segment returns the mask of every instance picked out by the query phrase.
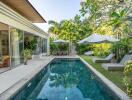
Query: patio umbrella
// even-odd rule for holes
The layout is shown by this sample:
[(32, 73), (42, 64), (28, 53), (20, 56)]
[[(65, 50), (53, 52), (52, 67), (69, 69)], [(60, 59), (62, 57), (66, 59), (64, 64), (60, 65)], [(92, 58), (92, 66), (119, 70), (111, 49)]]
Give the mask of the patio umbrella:
[(120, 40), (111, 36), (105, 36), (106, 40), (106, 41), (111, 42), (118, 42)]
[(86, 38), (78, 42), (78, 44), (89, 43), (87, 44), (96, 43), (104, 43), (111, 42), (115, 42), (119, 41), (119, 40), (111, 36), (102, 35), (98, 34), (94, 33), (96, 34), (93, 34)]
[[(102, 35), (98, 34), (94, 33), (96, 34), (93, 34), (86, 38), (78, 42), (78, 44), (86, 44), (84, 43), (88, 44), (101, 43), (108, 43), (115, 42), (119, 41), (119, 40), (111, 36)], [(99, 48), (102, 50), (102, 47)]]
[(67, 43), (69, 42), (61, 39), (57, 39), (59, 40), (55, 40), (54, 43)]
[(79, 44), (88, 43), (100, 43), (106, 40), (105, 39), (102, 35), (97, 34), (93, 34), (88, 37), (78, 42)]

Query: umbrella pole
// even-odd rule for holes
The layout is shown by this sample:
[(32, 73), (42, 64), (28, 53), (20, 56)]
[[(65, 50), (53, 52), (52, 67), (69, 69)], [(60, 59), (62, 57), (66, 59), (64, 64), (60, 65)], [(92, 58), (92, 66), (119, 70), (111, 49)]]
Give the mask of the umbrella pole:
[(70, 56), (71, 46), (71, 42), (69, 42), (69, 54)]

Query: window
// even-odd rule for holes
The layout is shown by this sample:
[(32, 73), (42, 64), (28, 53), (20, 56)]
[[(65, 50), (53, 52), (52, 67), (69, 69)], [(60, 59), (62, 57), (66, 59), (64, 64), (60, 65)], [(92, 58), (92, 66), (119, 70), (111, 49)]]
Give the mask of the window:
[(3, 68), (11, 66), (10, 65), (10, 61), (9, 48), (9, 26), (5, 24), (1, 23), (0, 24), (0, 68)]

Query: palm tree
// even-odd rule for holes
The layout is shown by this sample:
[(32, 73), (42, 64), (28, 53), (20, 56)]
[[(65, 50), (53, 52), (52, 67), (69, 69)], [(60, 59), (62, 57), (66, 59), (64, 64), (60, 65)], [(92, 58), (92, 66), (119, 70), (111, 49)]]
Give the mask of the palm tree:
[(60, 28), (60, 24), (58, 22), (54, 21), (53, 22), (52, 20), (47, 23), (51, 25), (53, 25), (49, 28), (48, 32), (58, 35), (59, 34), (61, 29)]

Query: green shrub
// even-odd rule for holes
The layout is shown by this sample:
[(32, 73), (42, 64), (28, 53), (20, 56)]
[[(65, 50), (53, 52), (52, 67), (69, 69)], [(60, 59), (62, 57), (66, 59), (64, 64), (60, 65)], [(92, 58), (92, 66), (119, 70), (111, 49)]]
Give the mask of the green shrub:
[(116, 58), (119, 62), (121, 60), (124, 55), (128, 53), (130, 46), (129, 39), (128, 38), (124, 38), (122, 39), (118, 42), (114, 43), (112, 48), (111, 51), (116, 54)]
[(27, 64), (28, 59), (31, 59), (32, 57), (32, 51), (29, 49), (24, 49), (24, 63)]
[(127, 62), (124, 70), (124, 74), (125, 76), (123, 80), (127, 90), (128, 95), (131, 96), (132, 96), (132, 60), (131, 60)]
[(93, 44), (93, 49), (95, 57), (96, 56), (100, 56), (104, 57), (108, 55), (110, 53), (111, 47), (113, 45), (106, 43), (103, 43), (99, 44)]
[(25, 38), (28, 40), (25, 40), (24, 47), (24, 48), (29, 49), (33, 51), (36, 49), (37, 41), (38, 40), (34, 37), (29, 37), (31, 38)]
[(83, 54), (87, 51), (91, 50), (91, 47), (87, 45), (83, 44), (77, 44), (76, 47), (77, 54)]
[(60, 44), (50, 43), (50, 49), (51, 55), (53, 51), (54, 52), (55, 50), (55, 52), (58, 51), (68, 51), (69, 49), (69, 44)]
[(58, 44), (58, 47), (59, 51), (67, 51), (69, 47), (69, 44)]
[(58, 48), (56, 44), (54, 43), (50, 43), (50, 52), (52, 53), (54, 51), (58, 51)]
[(68, 51), (69, 49), (69, 44), (64, 44), (63, 47), (63, 51)]

